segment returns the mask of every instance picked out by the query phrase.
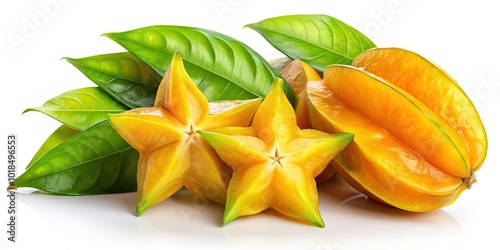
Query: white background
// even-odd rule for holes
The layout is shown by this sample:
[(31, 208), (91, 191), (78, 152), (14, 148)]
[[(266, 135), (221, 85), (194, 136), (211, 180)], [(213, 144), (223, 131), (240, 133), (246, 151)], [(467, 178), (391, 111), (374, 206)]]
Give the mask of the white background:
[[(375, 1), (320, 0), (310, 1), (280, 0), (252, 1), (248, 0), (162, 1), (71, 1), (40, 0), (35, 1), (2, 1), (0, 5), (0, 23), (1, 121), (2, 135), (5, 141), (7, 133), (16, 133), (18, 137), (18, 161), (19, 175), (45, 138), (60, 125), (47, 116), (32, 112), (21, 115), (24, 109), (41, 105), (48, 99), (68, 90), (94, 85), (60, 57), (66, 56), (78, 58), (103, 53), (122, 51), (122, 48), (100, 35), (106, 32), (123, 31), (155, 24), (169, 24), (195, 26), (215, 30), (236, 38), (251, 46), (267, 59), (283, 56), (254, 31), (241, 28), (246, 24), (279, 15), (309, 13), (321, 13), (333, 16), (364, 32), (380, 47), (395, 46), (415, 51), (438, 64), (459, 82), (475, 103), (485, 125), (489, 138), (489, 154), (483, 166), (477, 174), (478, 183), (464, 193), (454, 204), (436, 211), (420, 214), (409, 213), (377, 204), (360, 196), (337, 179), (319, 186), (321, 211), (327, 227), (322, 229), (268, 213), (238, 219), (221, 228), (223, 206), (206, 204), (185, 192), (180, 192), (168, 200), (150, 209), (139, 218), (134, 216), (135, 193), (80, 197), (65, 197), (34, 193), (18, 194), (18, 243), (6, 242), (7, 198), (2, 194), (0, 205), (0, 249), (18, 249), (32, 247), (59, 249), (76, 247), (83, 249), (113, 247), (125, 249), (234, 249), (436, 249), (499, 249), (498, 236), (500, 221), (498, 198), (500, 191), (499, 147), (500, 67), (500, 18), (498, 1), (426, 1), (381, 0)], [(7, 170), (5, 162), (0, 169), (0, 188), (7, 186)], [(9, 38), (15, 35), (24, 37), (23, 43), (14, 45)], [(23, 29), (29, 23), (35, 27), (30, 32), (23, 34)], [(42, 7), (47, 2), (56, 3), (49, 9)], [(6, 162), (6, 147), (1, 158)]]

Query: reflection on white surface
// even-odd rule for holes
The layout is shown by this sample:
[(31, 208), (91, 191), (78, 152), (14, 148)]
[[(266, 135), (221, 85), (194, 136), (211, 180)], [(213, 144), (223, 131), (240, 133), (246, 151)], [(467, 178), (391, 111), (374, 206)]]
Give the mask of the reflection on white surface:
[[(332, 205), (336, 204), (333, 213), (326, 213), (327, 219), (333, 224), (330, 237), (335, 237), (340, 247), (337, 249), (365, 249), (373, 247), (377, 248), (402, 249), (414, 249), (446, 247), (460, 246), (463, 238), (463, 231), (457, 221), (450, 215), (443, 210), (438, 210), (425, 213), (416, 213), (403, 211), (392, 207), (380, 204), (359, 194), (337, 178), (334, 182), (325, 183), (327, 187), (320, 189), (321, 194), (332, 198)], [(324, 211), (331, 205), (323, 204), (322, 211)]]
[[(462, 229), (455, 219), (443, 210), (426, 213), (410, 213), (377, 203), (358, 193), (337, 177), (319, 185), (320, 208), (326, 227), (322, 229), (306, 223), (283, 216), (274, 211), (269, 210), (257, 215), (242, 217), (222, 227), (223, 206), (199, 198), (184, 189), (165, 201), (149, 209), (140, 217), (135, 217), (135, 193), (78, 197), (49, 195), (37, 193), (19, 195), (21, 202), (19, 236), (22, 244), (35, 239), (63, 246), (71, 242), (77, 242), (83, 246), (98, 246), (120, 247), (128, 249), (147, 247), (162, 249), (263, 249), (403, 249), (418, 249), (441, 246), (446, 247), (460, 246), (463, 236)], [(32, 227), (24, 227), (29, 222)]]

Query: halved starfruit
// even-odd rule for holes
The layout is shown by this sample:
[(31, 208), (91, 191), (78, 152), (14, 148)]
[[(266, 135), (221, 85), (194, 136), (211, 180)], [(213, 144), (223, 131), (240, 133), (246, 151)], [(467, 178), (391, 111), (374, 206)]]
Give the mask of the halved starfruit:
[(487, 137), (480, 118), (473, 104), (457, 83), (441, 69), (422, 57), (410, 51), (394, 48), (377, 48), (362, 53), (353, 61), (353, 65), (332, 65), (325, 70), (323, 81), (309, 82), (307, 90), (312, 124), (314, 128), (329, 132), (348, 132), (356, 134), (353, 143), (337, 156), (334, 162), (336, 169), (351, 185), (374, 199), (405, 210), (420, 212), (437, 209), (450, 204), (467, 188), (475, 182), (474, 172), (479, 168), (485, 159), (487, 148)]

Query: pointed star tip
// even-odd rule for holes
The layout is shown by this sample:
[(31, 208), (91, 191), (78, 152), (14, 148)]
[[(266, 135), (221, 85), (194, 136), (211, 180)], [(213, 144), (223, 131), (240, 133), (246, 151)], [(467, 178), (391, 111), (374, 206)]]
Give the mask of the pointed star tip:
[(341, 144), (345, 145), (343, 146), (346, 147), (351, 142), (352, 142), (355, 136), (353, 133), (337, 133), (333, 135), (335, 135), (341, 140)]
[(231, 219), (223, 218), (222, 225), (223, 226), (227, 224), (233, 220), (235, 219)]
[(239, 216), (233, 213), (235, 212), (231, 212), (231, 211), (227, 213), (224, 213), (223, 218), (222, 224), (225, 225), (230, 222), (237, 218)]
[(315, 211), (309, 218), (308, 221), (318, 227), (323, 228), (325, 227), (325, 224), (320, 214), (319, 215), (319, 211)]
[(140, 217), (144, 211), (142, 211), (136, 210), (136, 217)]
[(343, 136), (347, 139), (352, 140), (355, 136), (355, 134), (351, 133), (343, 133)]
[(314, 225), (320, 228), (325, 228), (325, 222), (324, 224), (323, 220), (319, 220), (321, 221), (317, 221), (313, 222)]
[(284, 83), (283, 79), (279, 77), (275, 77), (273, 80), (272, 86), (276, 86), (276, 88), (280, 87), (281, 88)]
[(147, 207), (146, 203), (142, 202), (143, 203), (138, 203), (136, 207), (136, 215), (137, 217), (141, 216), (144, 212), (144, 211), (148, 209), (148, 205)]

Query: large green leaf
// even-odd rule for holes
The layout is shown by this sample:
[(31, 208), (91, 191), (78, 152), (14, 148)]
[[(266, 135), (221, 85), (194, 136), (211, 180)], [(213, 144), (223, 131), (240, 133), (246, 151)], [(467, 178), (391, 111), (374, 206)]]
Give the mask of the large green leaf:
[(146, 64), (128, 52), (105, 54), (76, 59), (70, 58), (63, 58), (73, 65), (92, 81), (114, 98), (127, 106), (131, 108), (153, 106), (156, 95), (157, 88), (160, 82), (162, 77)]
[(14, 182), (10, 188), (30, 187), (57, 194), (76, 195), (85, 195), (111, 193), (127, 192), (136, 190), (136, 175), (139, 153), (126, 142), (121, 137), (112, 127), (107, 119), (71, 137), (47, 152), (20, 176)]
[(66, 125), (62, 125), (54, 131), (46, 140), (35, 154), (30, 162), (27, 166), (26, 168), (28, 168), (32, 165), (40, 158), (46, 153), (52, 149), (76, 134), (80, 131), (76, 130)]
[[(185, 67), (188, 73), (198, 87), (202, 91), (209, 101), (249, 99), (259, 97), (265, 97), (274, 77), (280, 77), (279, 73), (263, 58), (251, 48), (233, 38), (214, 31), (198, 28), (179, 26), (151, 26), (119, 33), (108, 33), (103, 35), (118, 43), (130, 52), (149, 65), (162, 75), (165, 73), (175, 52), (179, 51), (183, 58)], [(284, 84), (284, 90), (289, 100), (294, 104), (294, 96), (289, 84)]]
[(49, 100), (39, 107), (27, 109), (23, 112), (34, 111), (42, 112), (71, 127), (80, 130), (86, 129), (101, 121), (106, 120), (108, 114), (122, 112), (127, 109), (126, 107), (117, 102), (111, 97), (100, 89), (95, 86), (68, 91)]
[(375, 44), (368, 38), (360, 32), (352, 27), (332, 17), (325, 15), (290, 15), (266, 19), (256, 23), (246, 25), (246, 27), (253, 29), (259, 33), (272, 45), (277, 49), (292, 59), (299, 59), (307, 63), (320, 72), (323, 72), (326, 66), (333, 64), (351, 64), (352, 60), (360, 53), (365, 50), (375, 47)]

